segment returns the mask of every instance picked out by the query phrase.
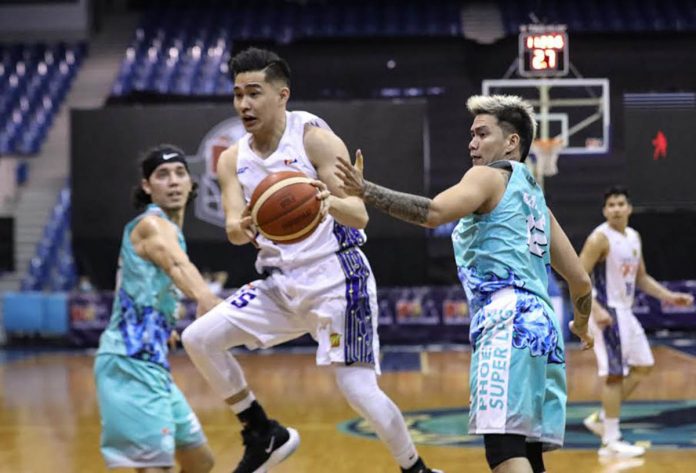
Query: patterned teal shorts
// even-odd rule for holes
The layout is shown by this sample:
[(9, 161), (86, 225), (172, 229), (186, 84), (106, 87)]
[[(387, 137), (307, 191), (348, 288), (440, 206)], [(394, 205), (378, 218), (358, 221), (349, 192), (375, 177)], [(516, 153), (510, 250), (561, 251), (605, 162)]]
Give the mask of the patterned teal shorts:
[(493, 294), (490, 301), (474, 314), (471, 326), (472, 357), (470, 378), (471, 404), (469, 426), (469, 434), (514, 434), (527, 436), (527, 442), (543, 442), (545, 450), (562, 447), (564, 437), (567, 396), (564, 345), (555, 315), (550, 306), (539, 297), (521, 290), (504, 289)]
[(101, 452), (109, 468), (125, 468), (163, 467), (174, 466), (174, 450), (197, 447), (207, 442), (197, 418), (181, 392), (173, 382), (169, 372), (154, 364), (118, 355), (101, 354), (96, 357), (94, 369), (102, 427), (101, 440)]

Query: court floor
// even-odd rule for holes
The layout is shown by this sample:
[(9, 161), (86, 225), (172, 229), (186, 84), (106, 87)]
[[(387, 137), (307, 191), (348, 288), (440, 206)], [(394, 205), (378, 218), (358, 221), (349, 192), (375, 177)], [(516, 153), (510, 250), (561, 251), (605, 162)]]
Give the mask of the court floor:
[[(106, 472), (98, 449), (100, 428), (92, 374), (93, 356), (83, 352), (38, 353), (13, 357), (4, 352), (4, 360), (0, 364), (0, 472)], [(248, 382), (270, 415), (298, 429), (302, 437), (301, 447), (289, 460), (273, 471), (278, 473), (351, 472), (399, 472), (380, 441), (345, 428), (357, 417), (338, 394), (329, 371), (315, 366), (312, 353), (296, 354), (280, 352), (269, 354), (240, 354), (239, 359), (246, 371)], [(667, 347), (655, 347), (656, 369), (647, 381), (634, 393), (636, 418), (631, 433), (654, 441), (644, 460), (600, 463), (592, 446), (593, 438), (576, 425), (567, 427), (574, 443), (591, 447), (566, 449), (546, 455), (548, 472), (696, 472), (696, 358)], [(488, 472), (482, 449), (475, 440), (463, 434), (462, 411), (467, 406), (469, 353), (464, 349), (418, 355), (415, 365), (394, 363), (396, 370), (385, 372), (380, 380), (382, 387), (403, 410), (414, 431), (419, 450), (428, 463), (449, 472)], [(241, 455), (242, 448), (237, 419), (211, 391), (182, 351), (172, 356), (173, 375), (200, 418), (217, 460), (214, 472), (230, 472)], [(569, 404), (576, 414), (576, 423), (598, 398), (599, 389), (592, 353), (570, 349), (568, 358)], [(450, 423), (428, 421), (443, 411), (454, 414)]]

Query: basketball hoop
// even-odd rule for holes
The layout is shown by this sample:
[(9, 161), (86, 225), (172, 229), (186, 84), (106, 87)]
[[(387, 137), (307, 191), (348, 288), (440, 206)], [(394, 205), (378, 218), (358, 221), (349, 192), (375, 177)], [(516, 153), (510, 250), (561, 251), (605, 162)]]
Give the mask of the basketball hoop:
[(558, 173), (557, 163), (560, 150), (564, 147), (563, 139), (555, 137), (557, 138), (542, 138), (534, 140), (530, 150), (535, 154), (536, 162), (536, 174), (540, 176), (552, 176)]

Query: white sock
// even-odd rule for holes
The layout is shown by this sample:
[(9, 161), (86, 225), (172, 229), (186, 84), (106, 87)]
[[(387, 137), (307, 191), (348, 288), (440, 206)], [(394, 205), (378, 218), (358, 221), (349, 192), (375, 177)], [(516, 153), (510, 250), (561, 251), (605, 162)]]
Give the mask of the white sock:
[(368, 421), (379, 437), (386, 445), (395, 459), (401, 467), (407, 469), (413, 466), (419, 457), (399, 408), (394, 404), (378, 386), (374, 369), (366, 367), (337, 367), (335, 371), (337, 384), (346, 399), (353, 409)]
[(605, 418), (603, 422), (604, 426), (604, 434), (602, 438), (603, 443), (607, 444), (614, 441), (619, 440), (621, 436), (619, 426), (619, 418)]
[(229, 405), (229, 406), (235, 414), (238, 414), (249, 408), (253, 402), (256, 399), (253, 393), (249, 391), (248, 395), (243, 399), (233, 404)]

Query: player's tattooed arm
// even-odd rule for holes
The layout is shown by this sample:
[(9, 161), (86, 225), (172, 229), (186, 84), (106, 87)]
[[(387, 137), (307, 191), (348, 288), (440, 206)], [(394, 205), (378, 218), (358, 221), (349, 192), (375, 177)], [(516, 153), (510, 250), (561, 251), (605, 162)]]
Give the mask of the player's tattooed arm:
[(415, 224), (422, 225), (426, 223), (428, 218), (428, 214), (432, 200), (428, 198), (411, 194), (396, 191), (386, 188), (365, 180), (363, 198), (366, 203), (398, 219)]
[(582, 317), (580, 321), (584, 320), (586, 322), (589, 318), (591, 312), (592, 306), (592, 293), (590, 292), (586, 294), (579, 297), (575, 300), (575, 308)]

